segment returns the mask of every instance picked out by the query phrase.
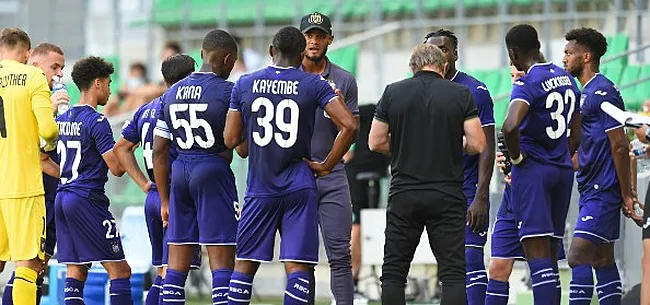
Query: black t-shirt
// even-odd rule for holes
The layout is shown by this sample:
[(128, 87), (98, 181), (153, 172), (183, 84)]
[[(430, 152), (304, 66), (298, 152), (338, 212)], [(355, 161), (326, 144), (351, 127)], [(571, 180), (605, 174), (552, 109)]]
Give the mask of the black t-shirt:
[(383, 176), (387, 175), (387, 170), (390, 160), (388, 156), (378, 153), (370, 151), (368, 144), (368, 138), (371, 125), (376, 109), (375, 105), (370, 104), (359, 106), (360, 123), (358, 137), (354, 150), (354, 156), (350, 162), (346, 164), (346, 172), (354, 174), (355, 177), (357, 173), (366, 172), (375, 172)]
[(378, 103), (375, 119), (388, 124), (391, 136), (390, 142), (391, 152), (391, 172), (392, 176), (389, 196), (408, 190), (437, 190), (451, 195), (463, 197), (463, 151), (462, 138), (464, 134), (464, 122), (479, 115), (471, 93), (466, 87), (444, 79), (437, 73), (426, 71), (420, 71), (410, 78), (388, 85)]

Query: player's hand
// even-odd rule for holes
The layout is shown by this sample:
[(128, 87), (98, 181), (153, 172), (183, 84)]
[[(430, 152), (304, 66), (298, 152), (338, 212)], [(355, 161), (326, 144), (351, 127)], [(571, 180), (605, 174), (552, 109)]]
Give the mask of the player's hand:
[(337, 96), (341, 99), (341, 101), (345, 103), (345, 98), (341, 90), (339, 89), (335, 89), (335, 92)]
[(162, 220), (163, 228), (167, 228), (168, 224), (169, 214), (169, 204), (168, 202), (166, 203), (162, 203), (161, 206), (161, 216)]
[(51, 103), (53, 111), (56, 114), (58, 110), (58, 106), (62, 104), (67, 104), (68, 106), (70, 102), (70, 98), (68, 94), (65, 90), (60, 90), (55, 92), (55, 93), (51, 95)]
[(488, 212), (487, 203), (487, 198), (475, 198), (472, 202), (467, 212), (467, 221), (468, 225), (474, 233), (479, 233), (483, 232), (485, 221)]
[(148, 193), (150, 190), (152, 186), (152, 182), (151, 181), (147, 181), (147, 183), (140, 188), (144, 191), (142, 192)]
[(303, 158), (303, 161), (305, 161), (314, 173), (316, 177), (322, 177), (327, 175), (331, 173), (331, 169), (326, 169), (325, 164), (321, 162), (318, 162), (312, 161), (306, 158)]
[(642, 208), (642, 204), (638, 202), (635, 197), (630, 196), (630, 197), (623, 198), (623, 205), (622, 210), (625, 216), (631, 219), (640, 227), (643, 225), (643, 216), (641, 215), (636, 215), (634, 205), (637, 204)]
[(645, 137), (645, 134), (649, 127), (649, 126), (645, 124), (640, 128), (634, 129), (634, 131), (637, 137), (641, 142), (646, 143), (647, 141)]

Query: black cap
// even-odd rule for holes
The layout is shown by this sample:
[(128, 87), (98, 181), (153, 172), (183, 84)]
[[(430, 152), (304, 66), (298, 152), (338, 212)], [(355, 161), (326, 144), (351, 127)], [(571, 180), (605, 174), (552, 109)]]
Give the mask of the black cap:
[(306, 15), (301, 19), (300, 31), (304, 33), (312, 29), (318, 29), (323, 31), (330, 35), (332, 34), (331, 23), (330, 19), (326, 15), (316, 12)]

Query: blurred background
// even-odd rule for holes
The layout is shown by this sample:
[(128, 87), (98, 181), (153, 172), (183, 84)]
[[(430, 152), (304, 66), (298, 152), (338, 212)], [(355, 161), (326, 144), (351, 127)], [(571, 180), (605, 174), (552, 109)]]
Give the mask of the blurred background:
[[(516, 23), (530, 23), (538, 29), (543, 51), (547, 59), (561, 65), (566, 32), (575, 27), (586, 26), (596, 28), (607, 36), (609, 49), (602, 62), (601, 71), (619, 86), (628, 109), (650, 114), (650, 29), (648, 0), (313, 0), (0, 0), (0, 27), (18, 26), (24, 29), (31, 35), (33, 45), (46, 41), (61, 46), (65, 53), (66, 63), (64, 81), (74, 104), (80, 93), (69, 77), (75, 60), (88, 55), (102, 56), (114, 64), (116, 72), (113, 77), (111, 101), (101, 110), (110, 118), (117, 139), (124, 124), (138, 107), (162, 93), (160, 67), (163, 58), (178, 52), (189, 53), (200, 64), (200, 45), (205, 33), (212, 28), (226, 29), (239, 41), (241, 54), (231, 77), (234, 82), (241, 74), (260, 69), (270, 62), (268, 48), (273, 34), (281, 27), (287, 25), (298, 26), (301, 16), (316, 11), (329, 16), (333, 21), (334, 43), (329, 49), (328, 58), (357, 77), (360, 104), (375, 104), (387, 84), (409, 76), (408, 61), (412, 49), (429, 32), (442, 27), (453, 30), (459, 38), (459, 57), (457, 67), (484, 82), (493, 97), (497, 128), (501, 126), (506, 112), (511, 88), (507, 54), (504, 44), (505, 32)], [(121, 220), (121, 229), (129, 263), (148, 271), (148, 242), (144, 222), (139, 222), (145, 195), (127, 176), (122, 178), (111, 177), (107, 190), (115, 216)], [(379, 220), (362, 223), (363, 262), (360, 289), (372, 299), (378, 297), (378, 274), (382, 248), (382, 210), (367, 212)], [(640, 228), (625, 220), (621, 237), (616, 248), (625, 290), (640, 282)], [(436, 269), (431, 254), (418, 250), (407, 289), (410, 300), (429, 305), (436, 295)], [(255, 282), (255, 293), (260, 299), (280, 297), (284, 289), (283, 266), (277, 263), (263, 266)], [(526, 265), (518, 263), (511, 279), (511, 304), (532, 304), (531, 292), (526, 281)], [(321, 261), (317, 270), (317, 295), (329, 305), (329, 274), (326, 257), (321, 250)], [(209, 273), (196, 273), (189, 289), (190, 295), (209, 297)], [(493, 222), (503, 187), (502, 176), (495, 171), (491, 186), (491, 218)], [(233, 163), (241, 202), (244, 194), (247, 163), (238, 158)], [(639, 159), (639, 192), (642, 202), (646, 192), (650, 166), (646, 160)], [(567, 226), (565, 243), (567, 247), (577, 215), (577, 195), (575, 191)], [(381, 180), (380, 208), (385, 207), (388, 177)], [(565, 262), (561, 276), (567, 297), (570, 272)], [(146, 155), (152, 152), (138, 149), (137, 156)], [(489, 241), (485, 256), (489, 260)]]

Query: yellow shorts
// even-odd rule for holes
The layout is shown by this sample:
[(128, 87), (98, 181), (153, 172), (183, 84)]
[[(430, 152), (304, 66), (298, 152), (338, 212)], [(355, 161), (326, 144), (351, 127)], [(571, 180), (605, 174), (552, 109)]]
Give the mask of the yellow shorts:
[(45, 235), (45, 204), (44, 195), (32, 197), (9, 199), (0, 199), (0, 261), (23, 261), (30, 260), (35, 258), (44, 259)]

